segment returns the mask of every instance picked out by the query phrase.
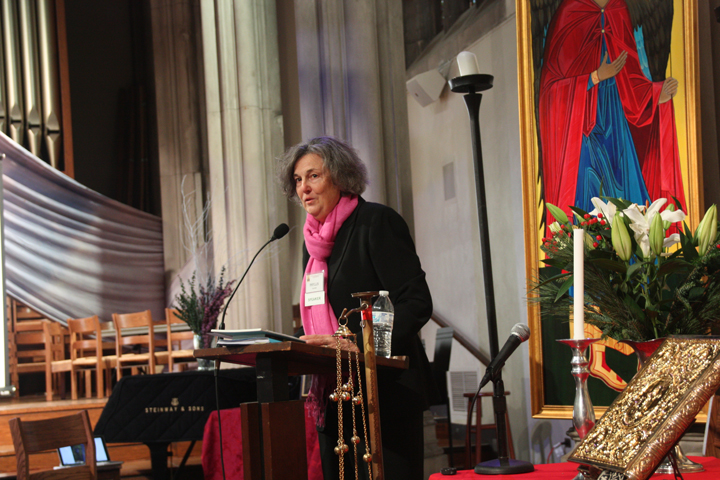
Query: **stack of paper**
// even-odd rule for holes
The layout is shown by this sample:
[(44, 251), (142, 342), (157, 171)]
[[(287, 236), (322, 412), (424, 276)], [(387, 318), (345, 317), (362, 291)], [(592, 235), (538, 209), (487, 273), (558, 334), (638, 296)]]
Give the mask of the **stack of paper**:
[(264, 343), (274, 343), (286, 341), (305, 342), (299, 338), (288, 335), (265, 330), (258, 328), (253, 329), (233, 330), (221, 330), (213, 329), (210, 334), (219, 337), (218, 344), (219, 346), (263, 344)]

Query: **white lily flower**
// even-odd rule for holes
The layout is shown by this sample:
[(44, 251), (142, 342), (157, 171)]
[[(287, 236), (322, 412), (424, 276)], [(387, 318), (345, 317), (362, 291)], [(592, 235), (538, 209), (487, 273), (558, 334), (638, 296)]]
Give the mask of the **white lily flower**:
[[(678, 233), (674, 233), (664, 239), (663, 244), (663, 249), (667, 249), (680, 242), (680, 236)], [(666, 252), (661, 254), (661, 256), (666, 257), (672, 255), (672, 252)]]
[(611, 202), (604, 203), (599, 197), (591, 197), (591, 202), (596, 208), (592, 211), (588, 213), (593, 216), (597, 216), (599, 212), (602, 213), (603, 217), (611, 227), (612, 226), (612, 222), (616, 212), (616, 206)]
[[(643, 253), (643, 258), (651, 258), (655, 255), (652, 251), (649, 241), (649, 236), (646, 234), (639, 235), (635, 234), (635, 238)], [(663, 239), (663, 251), (670, 247), (680, 242), (680, 234), (675, 233)], [(659, 256), (666, 257), (672, 255), (672, 252), (665, 251)]]
[(561, 231), (561, 225), (556, 221), (549, 225), (549, 230), (553, 233), (557, 233)]
[(673, 223), (682, 222), (686, 218), (686, 214), (681, 210), (677, 210), (675, 211), (667, 209), (659, 213), (664, 222), (668, 222)]
[[(685, 217), (685, 213), (680, 210), (674, 211), (666, 210), (660, 213), (660, 210), (667, 200), (662, 198), (655, 201), (647, 208), (633, 204), (622, 212), (631, 220), (630, 228), (634, 233), (635, 240), (641, 248), (644, 258), (649, 258), (651, 251), (649, 241), (649, 235), (650, 227), (653, 218), (656, 214), (660, 214), (662, 219), (671, 223), (682, 221)], [(679, 241), (679, 234), (677, 240), (671, 241), (671, 245)], [(666, 247), (665, 243), (668, 239), (663, 240), (663, 246)], [(668, 238), (675, 238), (672, 235)]]
[(640, 247), (642, 251), (644, 259), (648, 259), (654, 256), (649, 241), (649, 237), (647, 234), (643, 234), (639, 235), (636, 232), (634, 235), (636, 241)]
[(672, 211), (668, 210), (660, 212), (660, 210), (667, 200), (663, 198), (654, 201), (648, 208), (638, 206), (637, 204), (633, 204), (622, 212), (633, 222), (630, 226), (634, 231), (644, 231), (649, 232), (649, 228), (653, 217), (659, 213), (662, 219), (671, 223), (675, 223), (684, 220), (687, 215), (681, 210)]

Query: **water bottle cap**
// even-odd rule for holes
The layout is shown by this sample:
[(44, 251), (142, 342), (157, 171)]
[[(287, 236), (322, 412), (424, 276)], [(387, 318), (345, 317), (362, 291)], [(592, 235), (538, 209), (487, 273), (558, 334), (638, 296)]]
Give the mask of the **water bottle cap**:
[(380, 290), (382, 291), (379, 291), (379, 295), (382, 296), (387, 296), (389, 295), (389, 291), (384, 290)]

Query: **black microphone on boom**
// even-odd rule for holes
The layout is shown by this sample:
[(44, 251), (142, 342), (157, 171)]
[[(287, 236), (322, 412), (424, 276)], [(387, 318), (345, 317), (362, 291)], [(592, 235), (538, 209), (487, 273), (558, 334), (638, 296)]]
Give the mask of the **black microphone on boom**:
[(286, 235), (289, 231), (290, 229), (288, 225), (284, 223), (279, 225), (278, 225), (274, 231), (272, 236), (268, 243), (272, 242), (272, 241), (280, 239)]
[(503, 347), (494, 359), (490, 363), (487, 368), (484, 376), (479, 387), (483, 386), (496, 377), (497, 373), (500, 372), (506, 361), (522, 342), (526, 341), (530, 336), (530, 331), (526, 324), (518, 323), (512, 327), (510, 336)]
[(237, 285), (233, 290), (226, 303), (222, 313), (221, 323), (218, 328), (220, 330), (224, 330), (225, 324), (225, 317), (227, 309), (231, 301), (244, 279), (253, 263), (262, 250), (270, 243), (283, 237), (291, 230), (287, 224), (283, 223), (276, 227), (271, 238), (260, 248), (251, 261)]

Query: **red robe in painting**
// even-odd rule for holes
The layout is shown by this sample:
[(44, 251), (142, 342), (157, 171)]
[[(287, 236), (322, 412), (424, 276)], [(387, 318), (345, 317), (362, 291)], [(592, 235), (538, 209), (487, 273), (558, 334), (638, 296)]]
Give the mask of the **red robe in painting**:
[(544, 191), (546, 201), (562, 208), (570, 214), (568, 206), (574, 204), (578, 178), (578, 163), (583, 135), (587, 136), (595, 126), (598, 99), (597, 86), (588, 88), (591, 74), (600, 64), (603, 35), (611, 62), (626, 50), (628, 54), (625, 66), (615, 77), (622, 108), (627, 119), (647, 191), (651, 199), (677, 197), (685, 207), (680, 167), (673, 105), (672, 100), (658, 106), (658, 100), (663, 86), (662, 82), (651, 82), (642, 72), (628, 10), (624, 0), (610, 0), (604, 9), (605, 18), (604, 31), (601, 25), (601, 8), (592, 0), (565, 0), (557, 10), (547, 34), (539, 93), (539, 116), (542, 151)]

